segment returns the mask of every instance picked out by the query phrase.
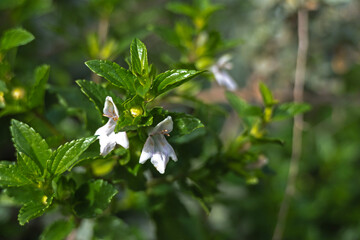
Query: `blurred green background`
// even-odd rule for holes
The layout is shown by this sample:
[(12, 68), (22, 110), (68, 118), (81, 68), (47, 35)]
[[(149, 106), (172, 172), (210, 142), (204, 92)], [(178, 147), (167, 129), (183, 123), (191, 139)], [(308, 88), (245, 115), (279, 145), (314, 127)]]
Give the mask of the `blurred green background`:
[[(360, 239), (360, 190), (359, 186), (360, 150), (360, 4), (359, 0), (253, 0), (249, 1), (227, 0), (212, 1), (223, 6), (209, 20), (209, 27), (219, 31), (224, 39), (241, 39), (242, 44), (231, 51), (234, 66), (230, 73), (241, 88), (236, 93), (251, 102), (260, 103), (261, 99), (256, 87), (260, 81), (266, 83), (280, 102), (291, 101), (297, 54), (297, 6), (305, 6), (309, 12), (309, 44), (304, 101), (312, 105), (312, 110), (305, 114), (304, 138), (299, 173), (296, 184), (297, 191), (291, 202), (285, 228), (284, 239), (338, 239), (351, 240)], [(92, 109), (90, 104), (73, 82), (77, 79), (94, 79), (83, 62), (98, 58), (115, 60), (124, 66), (130, 41), (136, 36), (146, 43), (151, 60), (159, 70), (169, 69), (168, 55), (179, 59), (179, 53), (172, 45), (167, 43), (153, 31), (154, 26), (172, 26), (183, 17), (169, 11), (166, 6), (171, 1), (139, 0), (128, 1), (114, 0), (0, 0), (0, 34), (12, 27), (21, 27), (34, 34), (35, 40), (17, 50), (13, 71), (15, 76), (10, 92), (18, 86), (25, 86), (34, 68), (41, 64), (49, 64), (51, 69), (45, 105), (47, 115), (69, 139), (93, 134), (88, 129), (95, 129), (99, 123), (91, 119), (91, 113), (79, 109)], [(291, 153), (292, 120), (271, 125), (270, 133), (274, 136), (285, 140), (284, 147), (269, 145), (265, 150), (271, 172), (254, 185), (246, 185), (242, 179), (229, 175), (219, 186), (220, 191), (210, 214), (206, 215), (198, 206), (194, 206), (185, 199), (181, 199), (187, 208), (187, 214), (194, 219), (188, 226), (199, 239), (206, 239), (203, 228), (198, 226), (198, 222), (207, 221), (206, 227), (213, 239), (271, 239), (275, 226), (280, 205), (285, 189)], [(46, 217), (32, 221), (23, 227), (19, 226), (16, 219), (18, 208), (7, 208), (7, 199), (0, 199), (0, 239), (36, 239), (42, 231)], [(125, 222), (102, 220), (109, 231), (119, 231), (125, 236), (115, 235), (114, 239), (138, 239), (139, 234), (145, 239), (155, 239), (154, 226), (142, 208), (120, 216)], [(0, 117), (0, 159), (12, 161), (15, 157), (8, 126), (13, 115)], [(31, 123), (50, 143), (59, 141), (50, 137), (55, 133), (40, 122), (34, 118)], [(203, 98), (212, 103), (224, 103), (223, 90), (202, 92)], [(164, 232), (171, 231), (175, 233), (179, 230), (164, 223)], [(141, 201), (141, 196), (134, 195), (134, 202)], [(167, 217), (171, 219), (171, 208)], [(84, 122), (91, 126), (83, 127)], [(92, 224), (90, 219), (85, 225)]]

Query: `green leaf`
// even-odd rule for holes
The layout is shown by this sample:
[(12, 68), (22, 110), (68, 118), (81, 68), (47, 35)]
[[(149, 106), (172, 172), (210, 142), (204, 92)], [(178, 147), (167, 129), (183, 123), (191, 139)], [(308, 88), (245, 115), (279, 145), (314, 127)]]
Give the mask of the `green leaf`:
[(274, 99), (272, 94), (268, 87), (264, 84), (265, 83), (260, 82), (259, 87), (263, 100), (265, 106), (269, 107), (273, 106), (276, 102)]
[(51, 151), (48, 146), (45, 140), (41, 138), (41, 137), (34, 129), (30, 127), (26, 124), (13, 119), (11, 121), (11, 125), (10, 129), (12, 134), (12, 139), (16, 148), (18, 152), (22, 152), (32, 159), (38, 166), (42, 172), (46, 165), (47, 160), (51, 157)]
[(35, 161), (34, 161), (29, 157), (23, 153), (18, 153), (17, 161), (17, 165), (22, 174), (27, 177), (34, 180), (36, 182), (41, 179), (42, 175), (42, 172), (40, 168)]
[(58, 175), (72, 168), (79, 160), (79, 156), (97, 139), (96, 136), (91, 136), (93, 137), (83, 138), (66, 143), (58, 148), (52, 155), (50, 160), (48, 161), (47, 168), (50, 173), (54, 175)]
[(75, 193), (75, 202), (73, 208), (75, 212), (79, 217), (86, 218), (91, 218), (101, 214), (108, 206), (112, 199), (118, 191), (116, 190), (114, 186), (110, 184), (103, 180), (97, 180), (92, 182), (83, 184)]
[(276, 144), (282, 146), (284, 146), (284, 141), (280, 139), (272, 138), (268, 138), (264, 137), (260, 138), (251, 137), (251, 142), (255, 144), (261, 144), (261, 145), (269, 143), (270, 144)]
[[(18, 216), (18, 220), (20, 224), (20, 225), (24, 225), (26, 223), (30, 220), (40, 216), (48, 209), (52, 202), (52, 197), (48, 199), (43, 199), (47, 201), (44, 201), (30, 202), (26, 204), (21, 208)], [(44, 196), (45, 198), (47, 197), (45, 196)]]
[(66, 239), (66, 238), (71, 232), (75, 227), (75, 223), (74, 222), (71, 218), (70, 220), (59, 220), (54, 222), (50, 225), (46, 227), (46, 228), (43, 232), (40, 237), (40, 240), (61, 240)]
[(226, 96), (230, 104), (238, 114), (241, 117), (254, 116), (259, 117), (262, 115), (262, 111), (260, 107), (250, 105), (244, 100), (239, 97), (233, 93), (231, 92), (226, 92)]
[(14, 8), (21, 5), (26, 1), (24, 0), (1, 0), (0, 3), (0, 9), (7, 9)]
[(30, 91), (28, 101), (28, 107), (33, 108), (44, 104), (44, 100), (45, 90), (46, 84), (49, 77), (50, 67), (49, 65), (43, 65), (41, 66), (36, 68), (34, 76), (35, 76), (35, 81)]
[(154, 87), (157, 92), (158, 96), (159, 95), (176, 87), (188, 81), (192, 78), (202, 73), (203, 71), (188, 70), (182, 69), (178, 69), (180, 70), (170, 70), (160, 74), (155, 78), (154, 83)]
[(0, 164), (0, 186), (5, 187), (6, 187), (20, 186), (27, 185), (34, 183), (31, 181), (23, 175), (21, 170), (19, 169), (17, 165), (13, 164), (10, 162), (5, 161), (1, 161)]
[(17, 29), (11, 29), (5, 32), (1, 38), (0, 41), (0, 50), (6, 50), (26, 44), (34, 39), (34, 36), (29, 32), (25, 30), (20, 28), (15, 28)]
[(129, 71), (121, 67), (117, 64), (113, 62), (109, 61), (101, 60), (90, 60), (85, 63), (89, 68), (91, 70), (95, 73), (104, 78), (114, 85), (125, 90), (129, 93), (134, 94), (136, 93), (136, 89), (135, 85), (136, 77)]
[(176, 136), (180, 136), (192, 133), (196, 129), (204, 127), (200, 120), (193, 116), (188, 114), (182, 113), (170, 113), (171, 118), (172, 117), (174, 129), (173, 130), (172, 135)]
[(135, 38), (132, 42), (130, 48), (131, 62), (131, 66), (132, 72), (136, 75), (143, 76), (147, 74), (148, 68), (148, 64), (147, 51), (146, 47), (139, 39)]
[(311, 110), (311, 105), (310, 105), (306, 103), (298, 103), (292, 102), (290, 103), (285, 103), (280, 105), (274, 110), (273, 119), (274, 120), (282, 120), (293, 117), (294, 116), (298, 114), (301, 114), (310, 110)]
[(118, 97), (116, 97), (114, 93), (102, 87), (102, 86), (91, 81), (83, 80), (77, 80), (76, 82), (81, 88), (81, 90), (95, 105), (96, 108), (100, 113), (102, 117), (106, 96), (111, 96), (113, 99), (116, 105), (120, 105), (122, 104), (122, 100)]
[(7, 187), (4, 191), (5, 194), (13, 199), (16, 203), (21, 204), (25, 204), (31, 202), (29, 201), (37, 202), (41, 202), (44, 195), (44, 192), (37, 187), (33, 186), (25, 185), (24, 186), (14, 187)]
[(198, 14), (198, 10), (196, 9), (192, 6), (188, 4), (177, 2), (171, 2), (166, 5), (166, 6), (168, 10), (174, 13), (178, 14), (182, 14), (190, 17), (194, 17)]

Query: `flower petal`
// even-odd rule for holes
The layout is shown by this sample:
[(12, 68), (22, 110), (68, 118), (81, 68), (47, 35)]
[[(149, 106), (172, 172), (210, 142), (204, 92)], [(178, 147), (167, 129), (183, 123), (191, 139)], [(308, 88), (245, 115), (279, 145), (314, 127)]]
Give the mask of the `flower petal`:
[(108, 136), (114, 131), (116, 124), (116, 122), (112, 119), (110, 118), (106, 124), (98, 129), (97, 130), (94, 135), (102, 136), (104, 135)]
[(173, 159), (171, 160), (177, 161), (177, 157), (174, 150), (170, 144), (169, 144), (164, 135), (156, 135), (153, 137), (156, 144), (156, 151), (160, 152), (166, 155), (168, 159), (170, 157)]
[(220, 69), (215, 66), (214, 65), (211, 69), (212, 73), (213, 73), (216, 80), (220, 86), (224, 86), (225, 87), (229, 90), (233, 91), (237, 89), (237, 85), (231, 76), (225, 71), (220, 71)]
[(119, 117), (118, 109), (117, 108), (113, 101), (112, 97), (108, 96), (107, 96), (105, 100), (105, 103), (103, 111), (104, 116), (111, 118), (116, 121)]
[(114, 138), (113, 138), (117, 144), (118, 144), (127, 149), (129, 148), (129, 141), (127, 137), (126, 132), (117, 132), (119, 133), (114, 134)]
[(149, 135), (160, 134), (170, 133), (173, 129), (173, 122), (171, 116), (169, 116), (155, 126), (149, 133)]
[(169, 160), (169, 159), (164, 153), (160, 152), (156, 152), (155, 155), (154, 153), (151, 159), (151, 162), (158, 171), (162, 174), (164, 174), (166, 166)]
[(142, 150), (142, 151), (139, 162), (140, 164), (144, 164), (146, 161), (147, 160), (153, 156), (154, 152), (155, 145), (154, 141), (151, 136), (149, 136), (146, 141)]
[(116, 144), (116, 143), (111, 137), (104, 135), (102, 135), (97, 138), (99, 138), (100, 148), (100, 154), (103, 156), (107, 155), (107, 154), (113, 150)]

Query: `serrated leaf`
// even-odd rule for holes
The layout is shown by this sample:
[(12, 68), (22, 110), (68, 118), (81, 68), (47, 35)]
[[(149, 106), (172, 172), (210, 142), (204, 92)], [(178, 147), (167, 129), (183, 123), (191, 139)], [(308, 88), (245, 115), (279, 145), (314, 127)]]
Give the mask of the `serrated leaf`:
[(96, 108), (102, 116), (103, 112), (103, 108), (105, 103), (105, 100), (107, 96), (111, 96), (113, 99), (116, 105), (120, 105), (123, 101), (118, 97), (116, 97), (114, 93), (104, 88), (100, 85), (90, 81), (84, 80), (77, 80), (76, 82), (80, 87), (82, 92), (94, 103)]
[(41, 136), (32, 128), (26, 124), (18, 121), (12, 118), (10, 129), (12, 134), (12, 139), (16, 148), (18, 152), (21, 152), (25, 154), (29, 157), (38, 165), (42, 172), (45, 169), (47, 160), (51, 157), (51, 151), (48, 146), (45, 140), (41, 138)]
[(0, 164), (0, 186), (5, 187), (14, 187), (33, 184), (32, 183), (32, 181), (25, 177), (20, 170), (17, 165), (13, 164), (10, 162), (5, 161), (1, 161)]
[(45, 202), (41, 201), (33, 202), (33, 201), (26, 204), (21, 208), (18, 216), (18, 220), (20, 224), (20, 225), (24, 225), (26, 223), (30, 220), (40, 216), (46, 211), (51, 204), (52, 202), (52, 196), (51, 198), (47, 198)]
[(40, 240), (61, 240), (66, 239), (66, 238), (71, 232), (75, 227), (75, 223), (74, 222), (71, 218), (70, 220), (59, 220), (54, 222), (50, 225), (46, 227), (46, 228), (43, 232), (40, 237)]
[(290, 118), (298, 114), (301, 114), (310, 110), (311, 110), (311, 105), (310, 105), (306, 103), (297, 103), (293, 102), (291, 103), (285, 103), (280, 105), (274, 110), (273, 119), (274, 120), (282, 120), (288, 118)]
[(154, 83), (154, 87), (157, 92), (158, 96), (159, 95), (176, 87), (188, 81), (194, 77), (202, 73), (202, 71), (180, 69), (178, 70), (170, 70), (160, 74), (155, 78)]
[(172, 135), (176, 136), (180, 136), (188, 134), (199, 128), (205, 127), (204, 126), (200, 120), (193, 116), (188, 114), (182, 113), (170, 113), (171, 118), (172, 116), (173, 124), (173, 130)]
[(73, 207), (74, 210), (79, 217), (88, 218), (95, 217), (103, 212), (108, 206), (112, 199), (118, 191), (116, 190), (114, 186), (110, 184), (103, 180), (96, 180), (96, 181), (84, 184), (76, 191), (75, 196), (75, 203)]
[(147, 50), (146, 47), (139, 39), (135, 38), (132, 42), (130, 47), (131, 63), (131, 68), (133, 73), (140, 76), (147, 74), (148, 66)]
[(13, 187), (7, 187), (4, 191), (5, 194), (13, 199), (16, 203), (23, 204), (29, 203), (31, 201), (38, 202), (36, 201), (41, 202), (44, 195), (44, 192), (37, 187), (33, 187), (28, 185), (23, 185), (25, 186)]
[(66, 143), (58, 148), (52, 155), (50, 160), (48, 161), (47, 166), (48, 171), (53, 175), (58, 175), (68, 170), (73, 166), (79, 161), (79, 156), (96, 140), (96, 136), (91, 136), (93, 137), (83, 138)]
[(34, 75), (35, 80), (33, 85), (31, 88), (29, 95), (28, 102), (28, 107), (33, 108), (44, 104), (44, 100), (45, 90), (46, 84), (49, 77), (50, 67), (49, 65), (43, 65), (41, 66), (36, 68)]
[(18, 153), (17, 161), (17, 165), (19, 169), (22, 173), (25, 176), (36, 181), (40, 179), (42, 176), (42, 172), (40, 168), (36, 163), (35, 161), (34, 161), (29, 157), (23, 153)]
[(136, 78), (131, 72), (121, 67), (117, 64), (113, 62), (104, 60), (90, 60), (85, 63), (89, 68), (91, 70), (95, 73), (104, 78), (114, 85), (125, 90), (130, 93), (135, 94), (136, 92), (135, 84)]
[(0, 41), (0, 50), (6, 50), (26, 44), (34, 39), (34, 36), (29, 32), (25, 30), (20, 28), (15, 28), (17, 29), (11, 29), (5, 32), (1, 38)]
[(269, 106), (270, 107), (276, 103), (271, 92), (267, 86), (264, 83), (260, 82), (259, 87), (262, 97), (263, 101), (265, 106)]

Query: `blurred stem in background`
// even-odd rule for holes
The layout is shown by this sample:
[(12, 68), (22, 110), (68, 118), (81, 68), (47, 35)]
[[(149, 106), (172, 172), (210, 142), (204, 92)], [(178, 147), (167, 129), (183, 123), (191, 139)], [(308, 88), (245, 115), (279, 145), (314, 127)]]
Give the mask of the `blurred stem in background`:
[[(302, 146), (303, 117), (304, 115), (300, 114), (294, 117), (293, 133), (292, 142), (292, 154), (289, 169), (287, 184), (285, 192), (284, 197), (281, 204), (275, 229), (272, 240), (281, 240), (282, 238), (285, 227), (285, 222), (287, 215), (291, 198), (295, 195), (295, 188), (296, 178), (298, 174), (299, 162), (301, 156)], [(306, 69), (306, 62), (308, 47), (308, 10), (303, 8), (298, 10), (298, 41), (299, 41), (295, 76), (293, 94), (294, 102), (303, 102), (303, 94), (304, 84)]]

